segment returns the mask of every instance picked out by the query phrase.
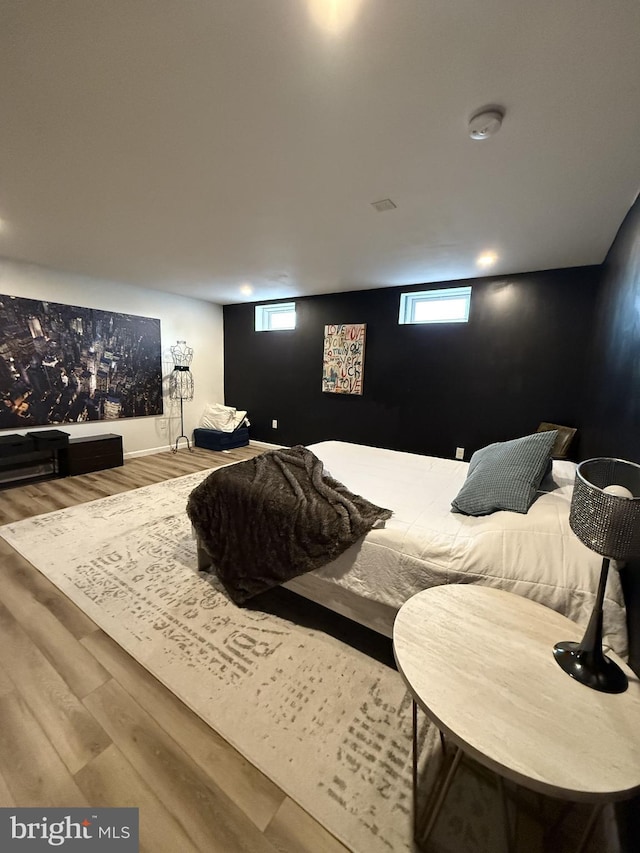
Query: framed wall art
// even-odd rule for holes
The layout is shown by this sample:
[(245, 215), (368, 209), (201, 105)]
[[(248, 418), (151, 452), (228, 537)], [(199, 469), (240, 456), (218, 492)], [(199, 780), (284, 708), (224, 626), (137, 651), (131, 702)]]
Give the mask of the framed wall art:
[(363, 391), (363, 376), (366, 330), (366, 324), (341, 324), (337, 325), (325, 325), (324, 330), (324, 343), (322, 388), (323, 392), (332, 393), (362, 395)]
[(118, 419), (163, 414), (160, 320), (151, 318), (11, 296), (0, 295), (0, 429), (18, 429), (41, 425)]

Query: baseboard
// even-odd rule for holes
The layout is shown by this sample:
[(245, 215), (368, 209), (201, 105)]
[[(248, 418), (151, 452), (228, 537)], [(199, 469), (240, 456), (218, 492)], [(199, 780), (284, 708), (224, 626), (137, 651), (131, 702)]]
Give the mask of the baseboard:
[(166, 445), (158, 447), (124, 453), (124, 458), (127, 459), (132, 458), (164, 452), (166, 452), (172, 449), (172, 445)]
[[(174, 445), (167, 445), (141, 450), (128, 452), (124, 454), (124, 458), (127, 459), (149, 455), (168, 451), (173, 449)], [(255, 440), (250, 440), (250, 445), (254, 445), (258, 447), (272, 448), (275, 449), (284, 447), (284, 445), (273, 444)]]
[[(167, 445), (124, 453), (124, 458), (127, 459), (164, 452), (166, 452), (173, 449), (174, 445)], [(275, 444), (254, 440), (250, 440), (250, 445), (254, 445), (258, 447), (272, 448), (275, 449), (285, 447), (284, 445)]]

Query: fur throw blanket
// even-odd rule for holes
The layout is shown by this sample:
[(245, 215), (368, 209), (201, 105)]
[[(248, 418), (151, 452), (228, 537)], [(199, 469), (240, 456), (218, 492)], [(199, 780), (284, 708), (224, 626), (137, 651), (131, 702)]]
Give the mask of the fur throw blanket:
[(233, 601), (240, 605), (257, 594), (297, 576), (331, 562), (370, 530), (378, 520), (388, 519), (392, 513), (350, 492), (346, 487), (323, 472), (323, 463), (305, 447), (297, 446), (290, 449), (269, 451), (252, 459), (213, 471), (189, 496), (186, 510), (201, 544), (212, 558), (212, 566)]

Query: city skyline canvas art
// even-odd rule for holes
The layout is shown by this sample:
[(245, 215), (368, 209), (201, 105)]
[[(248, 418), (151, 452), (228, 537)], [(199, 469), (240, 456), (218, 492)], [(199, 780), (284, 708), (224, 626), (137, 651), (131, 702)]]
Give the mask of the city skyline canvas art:
[(0, 429), (20, 429), (34, 426), (138, 417), (163, 414), (160, 319), (5, 295), (0, 295)]

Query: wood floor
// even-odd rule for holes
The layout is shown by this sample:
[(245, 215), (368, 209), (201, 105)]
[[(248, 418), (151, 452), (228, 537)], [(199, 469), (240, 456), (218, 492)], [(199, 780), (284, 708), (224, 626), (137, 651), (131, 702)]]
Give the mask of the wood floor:
[[(149, 853), (342, 853), (347, 849), (194, 714), (115, 643), (26, 560), (0, 538), (0, 806), (126, 806), (139, 807), (142, 852)], [(134, 458), (118, 469), (0, 490), (0, 525), (250, 457), (263, 451), (258, 445), (220, 453), (197, 448)], [(393, 665), (390, 641), (283, 590), (276, 590), (277, 612), (329, 632), (389, 665)], [(527, 816), (518, 825), (517, 850), (538, 853), (544, 848), (539, 825)], [(607, 849), (599, 839), (588, 846), (590, 851)]]
[[(0, 538), (0, 806), (131, 806), (140, 808), (141, 851), (148, 853), (274, 853), (343, 853), (347, 849), (143, 669), (20, 555)], [(252, 456), (262, 451), (254, 446), (218, 453), (197, 448), (128, 459), (121, 468), (0, 491), (0, 525)]]

